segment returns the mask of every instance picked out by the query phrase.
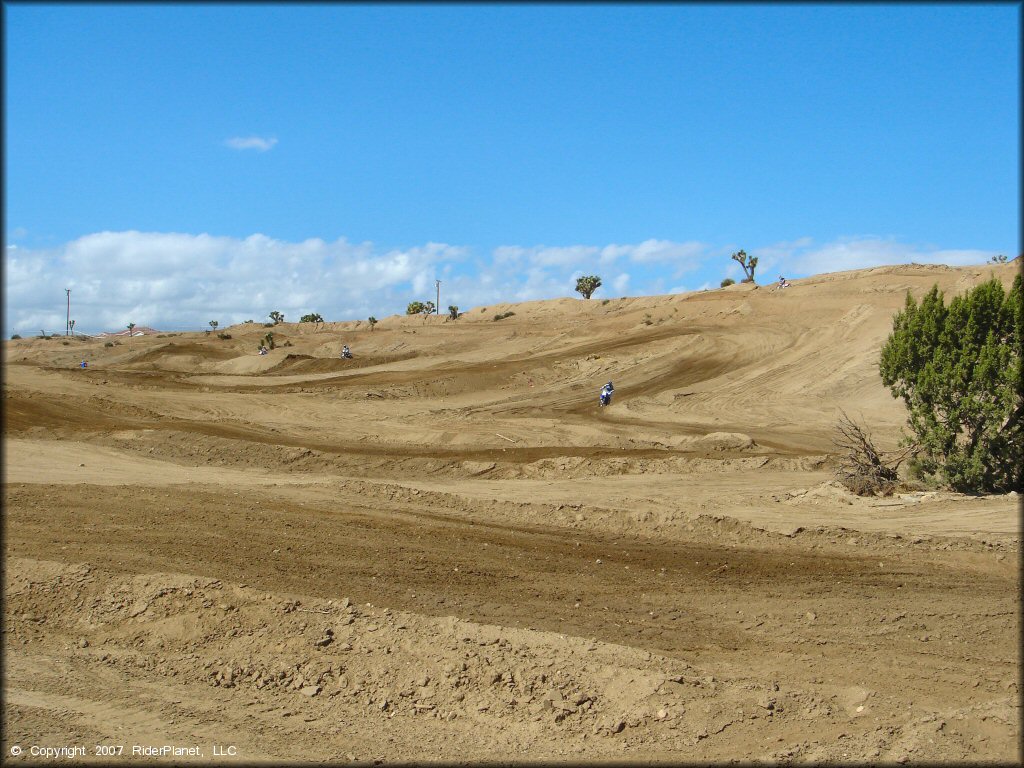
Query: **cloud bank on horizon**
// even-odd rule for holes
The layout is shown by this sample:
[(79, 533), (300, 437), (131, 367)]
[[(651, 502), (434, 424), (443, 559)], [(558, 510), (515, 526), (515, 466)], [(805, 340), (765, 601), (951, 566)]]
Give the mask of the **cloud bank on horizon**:
[(586, 274), (600, 274), (604, 283), (594, 298), (678, 293), (717, 287), (722, 277), (740, 278), (740, 267), (728, 256), (741, 247), (759, 258), (758, 283), (771, 282), (779, 272), (793, 279), (820, 273), (912, 262), (957, 266), (986, 263), (996, 252), (940, 249), (874, 236), (850, 237), (819, 244), (807, 238), (757, 247), (650, 239), (633, 244), (546, 246), (499, 246), (483, 258), (469, 247), (433, 242), (402, 249), (382, 249), (369, 242), (353, 243), (344, 238), (331, 242), (316, 238), (293, 243), (255, 234), (243, 239), (205, 234), (122, 231), (89, 234), (49, 250), (7, 244), (5, 286), (5, 335), (62, 330), (66, 319), (66, 288), (72, 288), (72, 313), (77, 330), (88, 333), (122, 329), (130, 322), (163, 330), (202, 330), (214, 319), (224, 326), (248, 320), (266, 321), (270, 311), (282, 312), (288, 322), (315, 311), (331, 322), (401, 314), (410, 301), (435, 299), (435, 279), (442, 280), (441, 311), (451, 303), (463, 309), (500, 303), (576, 296), (575, 279)]

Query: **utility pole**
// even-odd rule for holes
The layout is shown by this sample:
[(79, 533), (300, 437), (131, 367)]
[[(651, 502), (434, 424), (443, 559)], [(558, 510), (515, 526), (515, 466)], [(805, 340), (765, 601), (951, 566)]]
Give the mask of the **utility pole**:
[(66, 287), (67, 301), (67, 310), (66, 333), (66, 337), (70, 332), (70, 295), (71, 289)]
[(439, 295), (440, 285), (442, 281), (435, 279), (436, 287), (437, 291), (436, 298), (437, 299), (435, 307), (435, 314), (439, 314), (440, 302)]

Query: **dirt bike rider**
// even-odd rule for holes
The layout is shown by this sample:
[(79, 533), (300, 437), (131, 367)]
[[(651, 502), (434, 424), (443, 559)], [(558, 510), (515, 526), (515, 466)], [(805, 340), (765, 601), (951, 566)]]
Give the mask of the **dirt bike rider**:
[(603, 406), (610, 405), (611, 400), (614, 389), (613, 383), (610, 381), (602, 387), (600, 394), (600, 405)]
[(348, 345), (344, 345), (341, 352), (341, 357), (347, 359), (351, 359), (352, 355)]

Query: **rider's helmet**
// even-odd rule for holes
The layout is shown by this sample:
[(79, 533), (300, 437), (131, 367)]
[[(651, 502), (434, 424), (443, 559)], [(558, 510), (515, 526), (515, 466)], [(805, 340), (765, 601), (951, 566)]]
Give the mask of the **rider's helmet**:
[(610, 381), (604, 386), (609, 389), (613, 389), (613, 385), (611, 381)]

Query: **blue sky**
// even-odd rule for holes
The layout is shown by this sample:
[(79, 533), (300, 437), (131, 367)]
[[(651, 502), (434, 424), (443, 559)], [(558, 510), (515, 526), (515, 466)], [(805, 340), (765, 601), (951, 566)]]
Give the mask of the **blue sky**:
[(434, 299), (434, 278), (442, 279), (441, 307), (572, 296), (577, 276), (597, 273), (604, 281), (595, 298), (698, 290), (742, 274), (728, 255), (741, 248), (759, 257), (758, 281), (900, 262), (977, 263), (1020, 252), (1020, 8), (1018, 4), (776, 5), (469, 5), (96, 5), (5, 4), (5, 334), (64, 329), (66, 287), (71, 287), (76, 331), (112, 330), (133, 322), (172, 331), (263, 318), (273, 309), (293, 320), (310, 311), (338, 321), (403, 312), (408, 301)]

